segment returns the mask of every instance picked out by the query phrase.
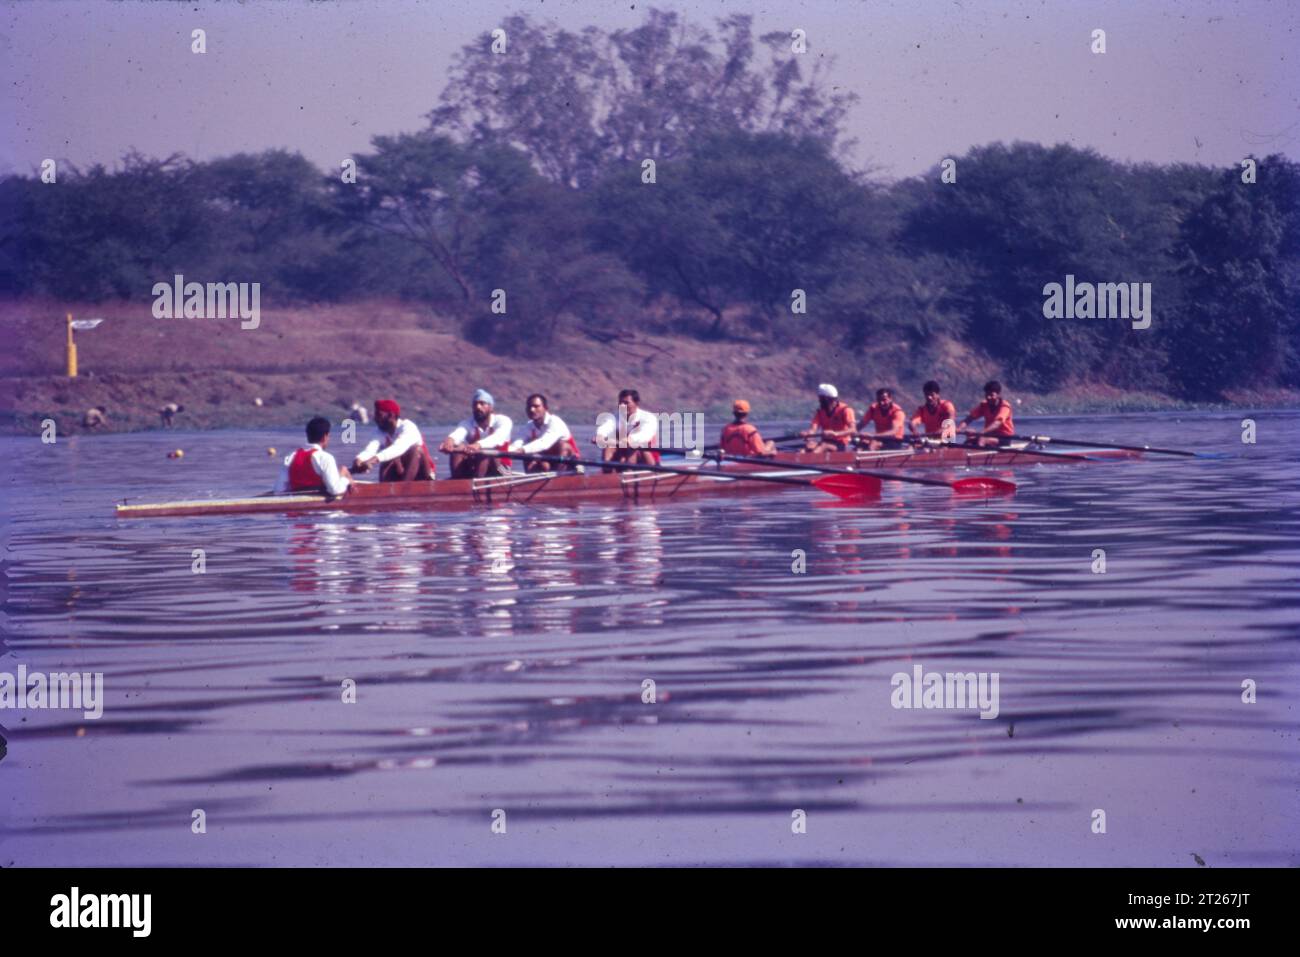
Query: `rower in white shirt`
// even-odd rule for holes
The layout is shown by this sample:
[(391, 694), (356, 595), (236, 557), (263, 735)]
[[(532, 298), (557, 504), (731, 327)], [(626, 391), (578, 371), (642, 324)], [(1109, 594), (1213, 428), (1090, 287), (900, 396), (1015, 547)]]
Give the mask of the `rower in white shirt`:
[(285, 458), (283, 472), (275, 490), (277, 494), (324, 491), (328, 496), (337, 497), (344, 495), (350, 487), (350, 475), (347, 468), (339, 468), (333, 456), (325, 450), (329, 443), (330, 421), (318, 416), (308, 422), (306, 428), (307, 444)]
[(658, 464), (660, 460), (656, 449), (658, 445), (658, 416), (639, 407), (639, 392), (634, 389), (624, 389), (619, 394), (619, 411), (617, 417), (606, 413), (599, 416), (597, 430), (592, 440), (602, 451), (602, 460), (643, 464)]
[[(521, 436), (514, 439), (509, 446), (509, 451), (571, 459), (579, 458), (578, 448), (566, 423), (557, 415), (550, 412), (547, 398), (541, 394), (532, 394), (526, 401), (527, 421), (523, 427)], [(581, 466), (543, 461), (527, 461), (525, 467), (527, 472), (546, 472), (564, 470), (584, 471)]]
[[(503, 461), (494, 456), (480, 454), (482, 450), (507, 451), (511, 438), (512, 422), (509, 417), (494, 412), (494, 399), (488, 391), (480, 388), (474, 394), (472, 404), (472, 417), (461, 422), (443, 441), (438, 450), (448, 453), (452, 478), (470, 478), (501, 474)], [(507, 468), (510, 463), (505, 459), (504, 463)]]
[(373, 465), (379, 465), (379, 482), (400, 481), (431, 480), (435, 478), (435, 465), (418, 428), (409, 420), (401, 418), (399, 404), (391, 399), (380, 399), (374, 403), (374, 418), (380, 434), (359, 452), (353, 463), (353, 471), (366, 472)]

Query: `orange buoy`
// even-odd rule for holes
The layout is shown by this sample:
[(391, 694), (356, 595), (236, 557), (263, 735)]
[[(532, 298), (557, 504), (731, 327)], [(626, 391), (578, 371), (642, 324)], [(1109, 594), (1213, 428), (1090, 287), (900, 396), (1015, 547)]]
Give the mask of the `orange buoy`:
[(275, 456), (277, 450), (273, 447), (268, 447), (267, 452), (268, 456)]
[(181, 449), (177, 449), (173, 451), (168, 453), (167, 456), (170, 459), (181, 459), (184, 455), (184, 451)]

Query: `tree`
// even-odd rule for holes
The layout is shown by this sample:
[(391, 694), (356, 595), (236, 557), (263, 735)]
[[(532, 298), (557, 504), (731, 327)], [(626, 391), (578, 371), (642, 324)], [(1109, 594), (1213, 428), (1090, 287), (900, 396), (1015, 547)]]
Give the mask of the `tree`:
[[(642, 25), (605, 34), (593, 27), (576, 33), (517, 14), (504, 22), (507, 49), (497, 54), (487, 34), (462, 48), (452, 68), (439, 106), (428, 114), (431, 132), (451, 134), (461, 141), (494, 143), (518, 148), (550, 181), (578, 189), (592, 184), (608, 165), (653, 159), (661, 163), (683, 157), (701, 137), (719, 129), (736, 128), (749, 132), (779, 132), (821, 142), (830, 152), (850, 146), (840, 140), (841, 123), (855, 96), (829, 88), (824, 79), (834, 60), (809, 54), (813, 66), (806, 71), (787, 34), (768, 34), (754, 41), (751, 17), (737, 14), (718, 19), (716, 34), (690, 24), (678, 14), (650, 8)], [(768, 52), (765, 64), (755, 58), (759, 44)]]

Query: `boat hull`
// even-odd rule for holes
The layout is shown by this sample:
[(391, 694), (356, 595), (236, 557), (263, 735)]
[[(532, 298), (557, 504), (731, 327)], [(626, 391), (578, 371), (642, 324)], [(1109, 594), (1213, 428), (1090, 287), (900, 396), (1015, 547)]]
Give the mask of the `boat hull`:
[(924, 468), (967, 468), (1010, 467), (1040, 464), (1077, 464), (1093, 459), (1133, 459), (1142, 457), (1142, 452), (1114, 449), (1084, 450), (1068, 449), (1045, 451), (1000, 448), (978, 449), (959, 446), (947, 446), (939, 448), (815, 453), (791, 452), (779, 453), (773, 461), (788, 466), (816, 465), (877, 470)]
[[(661, 502), (704, 494), (733, 493), (739, 483), (707, 465), (687, 475), (635, 471), (610, 474), (547, 473), (468, 479), (382, 483), (358, 482), (342, 497), (332, 499), (322, 494), (299, 494), (220, 500), (199, 500), (152, 504), (121, 504), (116, 507), (117, 518), (129, 518), (212, 515), (243, 513), (290, 513), (324, 511), (357, 511), (407, 509), (456, 509), (478, 505), (521, 504), (568, 504), (589, 501)], [(786, 468), (735, 468), (740, 471), (783, 477), (811, 478), (813, 474)], [(798, 488), (794, 485), (751, 481), (742, 483), (746, 493)]]

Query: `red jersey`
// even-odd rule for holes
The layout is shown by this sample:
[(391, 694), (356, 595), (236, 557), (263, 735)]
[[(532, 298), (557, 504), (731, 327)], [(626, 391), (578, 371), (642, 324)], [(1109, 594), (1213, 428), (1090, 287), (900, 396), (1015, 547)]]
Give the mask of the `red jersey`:
[(312, 464), (312, 458), (318, 449), (307, 447), (296, 451), (289, 465), (289, 490), (294, 491), (303, 491), (323, 488), (323, 480)]
[(887, 406), (875, 403), (868, 407), (865, 413), (865, 419), (874, 424), (876, 435), (881, 435), (903, 439), (906, 418), (904, 410), (899, 406), (891, 401)]
[(974, 407), (970, 413), (970, 419), (982, 418), (985, 430), (993, 428), (992, 434), (1002, 436), (1009, 436), (1014, 434), (1015, 430), (1012, 418), (1012, 405), (1005, 399), (1001, 399), (999, 405), (995, 408), (990, 406), (987, 400)]
[(955, 423), (956, 417), (955, 405), (950, 400), (940, 399), (936, 410), (932, 412), (927, 404), (922, 404), (913, 415), (913, 420), (919, 419), (922, 424), (924, 432), (928, 434), (938, 434), (942, 432), (943, 422), (951, 420)]
[(744, 456), (764, 456), (765, 448), (758, 429), (750, 423), (733, 423), (725, 426), (722, 430), (720, 442), (721, 449), (725, 454)]
[(854, 411), (851, 406), (838, 400), (829, 413), (819, 406), (811, 422), (811, 428), (825, 432), (830, 431), (841, 432), (846, 431), (850, 434), (840, 437), (827, 437), (826, 441), (835, 443), (842, 449), (847, 449), (852, 439), (852, 434), (856, 431)]

